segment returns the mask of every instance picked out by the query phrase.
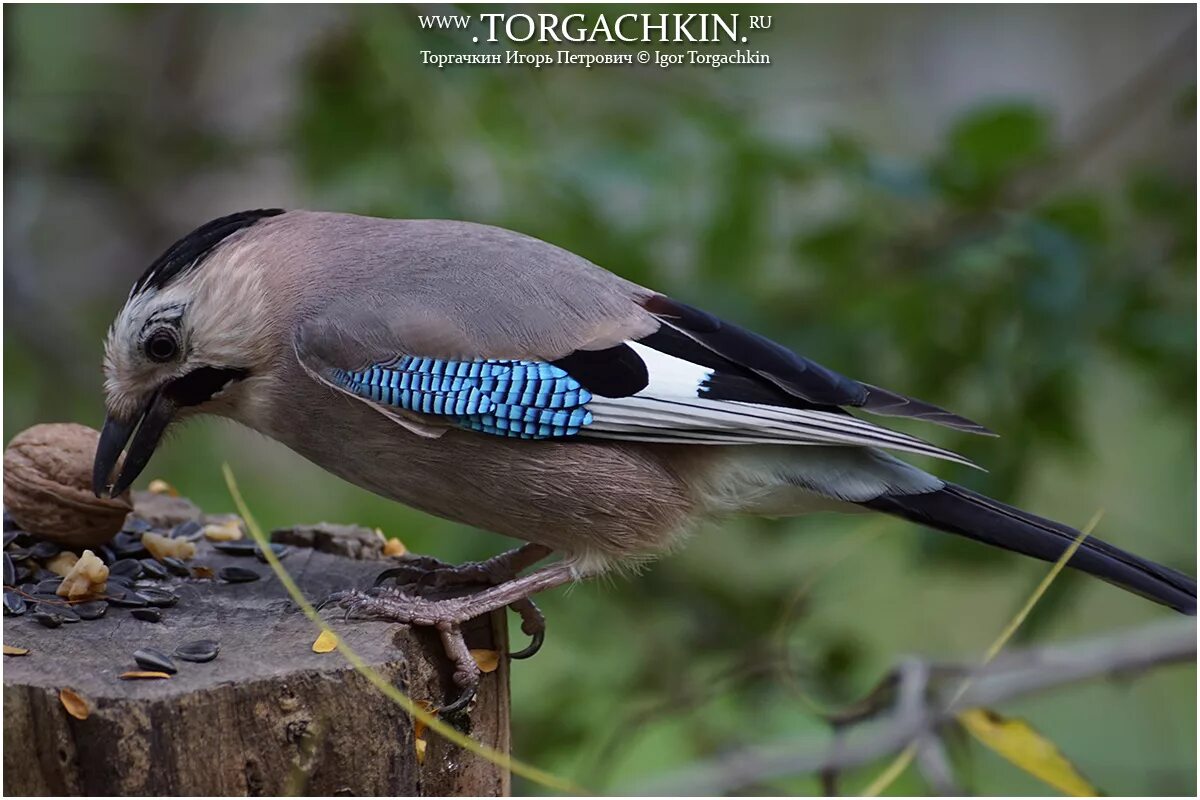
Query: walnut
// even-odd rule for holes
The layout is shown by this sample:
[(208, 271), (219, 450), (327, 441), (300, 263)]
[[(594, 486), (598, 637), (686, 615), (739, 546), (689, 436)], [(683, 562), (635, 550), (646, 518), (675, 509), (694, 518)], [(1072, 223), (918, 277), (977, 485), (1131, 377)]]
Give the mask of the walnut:
[(153, 557), (161, 562), (165, 558), (172, 557), (184, 560), (190, 560), (196, 554), (196, 544), (183, 539), (167, 537), (153, 532), (147, 532), (142, 535), (142, 544), (150, 553)]
[(96, 498), (91, 489), (91, 472), (99, 434), (86, 426), (70, 423), (36, 425), (22, 432), (11, 440), (4, 454), (4, 503), (12, 517), (24, 530), (67, 547), (93, 547), (106, 543), (121, 529), (126, 516), (132, 508), (128, 492), (111, 499)]
[(109, 570), (107, 566), (90, 550), (85, 550), (82, 556), (78, 559), (57, 590), (57, 594), (71, 600), (101, 594), (105, 591)]

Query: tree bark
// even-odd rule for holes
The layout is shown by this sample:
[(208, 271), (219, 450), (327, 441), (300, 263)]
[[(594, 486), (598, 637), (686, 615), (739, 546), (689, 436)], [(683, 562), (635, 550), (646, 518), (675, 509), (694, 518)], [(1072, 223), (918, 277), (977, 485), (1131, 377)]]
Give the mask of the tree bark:
[[(173, 578), (161, 584), (180, 595), (159, 624), (138, 620), (125, 608), (110, 606), (105, 618), (44, 628), (27, 615), (4, 619), (4, 643), (29, 649), (29, 655), (4, 657), (4, 792), (11, 795), (504, 795), (510, 790), (508, 773), (426, 731), (424, 758), (418, 759), (413, 720), (366, 681), (336, 651), (319, 655), (311, 650), (318, 631), (290, 601), (269, 567), (254, 559), (217, 553), (203, 543), (195, 561), (215, 569), (234, 564), (260, 572), (260, 581), (233, 584), (211, 579)], [(333, 629), (371, 665), (411, 697), (438, 706), (455, 692), (437, 633), (372, 621), (347, 621), (330, 614)], [(501, 650), (500, 667), (484, 677), (478, 696), (463, 725), (475, 740), (506, 753), (509, 749), (508, 676), (504, 611), (475, 621), (468, 634), (469, 647)], [(339, 589), (368, 586), (389, 560), (361, 560), (294, 546), (283, 562), (311, 601)], [(198, 639), (218, 640), (221, 654), (212, 662), (199, 664), (174, 659), (179, 672), (166, 680), (120, 680), (120, 673), (137, 669), (132, 652), (149, 646), (170, 655), (178, 645)], [(70, 716), (59, 697), (65, 687), (86, 698), (91, 710), (85, 720)]]

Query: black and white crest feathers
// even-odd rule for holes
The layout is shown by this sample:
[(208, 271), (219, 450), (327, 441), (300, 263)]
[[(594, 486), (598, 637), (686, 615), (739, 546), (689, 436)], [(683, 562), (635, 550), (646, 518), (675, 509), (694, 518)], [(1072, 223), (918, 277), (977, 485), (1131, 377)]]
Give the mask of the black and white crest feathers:
[(259, 209), (238, 212), (211, 221), (199, 227), (176, 242), (154, 261), (133, 286), (130, 297), (151, 289), (161, 289), (177, 278), (197, 267), (214, 248), (229, 236), (265, 218), (285, 213), (283, 209)]

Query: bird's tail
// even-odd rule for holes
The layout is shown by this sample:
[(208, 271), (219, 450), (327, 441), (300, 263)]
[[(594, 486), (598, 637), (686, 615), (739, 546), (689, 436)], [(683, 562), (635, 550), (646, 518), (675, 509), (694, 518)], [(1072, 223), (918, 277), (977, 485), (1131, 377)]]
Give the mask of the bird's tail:
[[(1079, 531), (1002, 503), (948, 482), (940, 490), (919, 494), (886, 494), (859, 504), (872, 509), (895, 515), (928, 526), (1050, 562), (1057, 561), (1079, 535)], [(1068, 565), (1186, 614), (1196, 615), (1196, 581), (1185, 574), (1144, 559), (1089, 536), (1072, 557)]]

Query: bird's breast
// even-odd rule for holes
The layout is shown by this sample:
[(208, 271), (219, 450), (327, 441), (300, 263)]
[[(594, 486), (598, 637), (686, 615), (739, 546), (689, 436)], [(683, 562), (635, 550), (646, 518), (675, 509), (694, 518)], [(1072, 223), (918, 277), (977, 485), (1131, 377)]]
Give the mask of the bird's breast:
[(243, 421), (330, 472), (358, 486), (426, 512), (497, 533), (545, 545), (569, 554), (598, 558), (646, 557), (666, 548), (691, 521), (696, 509), (686, 473), (687, 455), (670, 446), (599, 442), (529, 441), (496, 437), (460, 429), (447, 429), (435, 438), (415, 434), (366, 403), (315, 383), (270, 413)]

